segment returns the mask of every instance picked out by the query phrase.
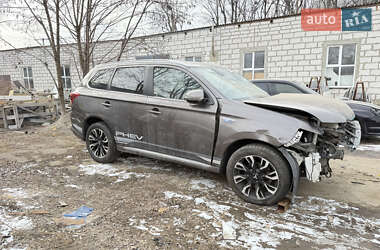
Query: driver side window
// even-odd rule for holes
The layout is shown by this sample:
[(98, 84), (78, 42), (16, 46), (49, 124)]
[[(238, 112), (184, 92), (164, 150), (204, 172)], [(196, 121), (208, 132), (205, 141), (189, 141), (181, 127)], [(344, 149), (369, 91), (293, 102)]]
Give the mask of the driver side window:
[(203, 89), (199, 83), (186, 73), (176, 69), (164, 67), (154, 67), (154, 75), (153, 79), (154, 83), (154, 95), (165, 98), (176, 99), (184, 99), (184, 96), (188, 91), (198, 89)]

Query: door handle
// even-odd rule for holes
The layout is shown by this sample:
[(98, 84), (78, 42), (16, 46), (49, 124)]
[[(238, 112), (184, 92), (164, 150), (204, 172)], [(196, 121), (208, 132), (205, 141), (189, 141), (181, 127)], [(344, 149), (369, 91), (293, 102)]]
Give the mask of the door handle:
[(149, 111), (149, 112), (153, 114), (158, 114), (156, 115), (160, 114), (161, 114), (161, 113), (158, 108), (153, 108), (153, 109)]
[(104, 107), (111, 108), (112, 106), (109, 101), (106, 101), (103, 103), (102, 104)]

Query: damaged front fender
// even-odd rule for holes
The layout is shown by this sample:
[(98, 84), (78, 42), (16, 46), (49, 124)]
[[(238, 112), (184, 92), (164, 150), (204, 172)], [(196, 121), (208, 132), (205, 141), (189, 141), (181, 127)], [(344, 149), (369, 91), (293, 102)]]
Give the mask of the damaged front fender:
[(292, 177), (292, 189), (291, 187), (292, 195), (292, 202), (294, 202), (294, 199), (296, 194), (298, 190), (300, 175), (300, 170), (299, 165), (297, 161), (284, 147), (280, 147), (279, 150), (287, 161), (288, 161), (291, 171)]

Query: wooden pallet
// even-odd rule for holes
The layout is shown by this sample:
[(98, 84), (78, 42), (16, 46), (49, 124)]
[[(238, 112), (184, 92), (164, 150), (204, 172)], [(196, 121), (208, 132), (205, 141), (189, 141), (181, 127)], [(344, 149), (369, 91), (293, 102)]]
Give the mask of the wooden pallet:
[(41, 118), (46, 121), (55, 120), (57, 116), (57, 108), (55, 104), (54, 100), (44, 102), (18, 102), (8, 103), (4, 105), (0, 106), (0, 111), (3, 127), (7, 129), (20, 129), (23, 124), (25, 119), (32, 118)]

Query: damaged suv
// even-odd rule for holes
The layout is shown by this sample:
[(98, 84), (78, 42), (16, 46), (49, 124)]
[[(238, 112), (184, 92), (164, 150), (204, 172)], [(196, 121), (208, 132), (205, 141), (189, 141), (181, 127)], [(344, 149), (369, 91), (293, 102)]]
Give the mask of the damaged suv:
[(360, 141), (360, 125), (354, 119), (354, 112), (343, 102), (315, 95), (283, 94), (272, 97), (239, 75), (220, 67), (211, 65), (165, 60), (142, 60), (133, 62), (101, 65), (94, 68), (84, 79), (82, 85), (71, 94), (72, 108), (72, 131), (86, 142), (88, 150), (94, 160), (103, 163), (113, 162), (117, 158), (120, 151), (191, 166), (196, 168), (225, 174), (230, 185), (239, 197), (250, 203), (265, 205), (275, 204), (290, 192), (296, 193), (300, 176), (304, 176), (309, 180), (315, 182), (321, 180), (321, 176), (331, 176), (329, 159), (343, 159), (344, 147), (354, 150)]

